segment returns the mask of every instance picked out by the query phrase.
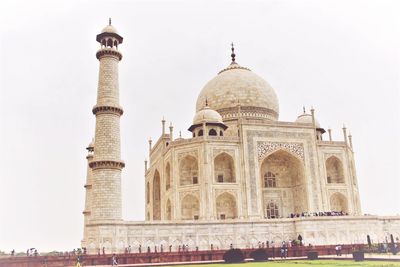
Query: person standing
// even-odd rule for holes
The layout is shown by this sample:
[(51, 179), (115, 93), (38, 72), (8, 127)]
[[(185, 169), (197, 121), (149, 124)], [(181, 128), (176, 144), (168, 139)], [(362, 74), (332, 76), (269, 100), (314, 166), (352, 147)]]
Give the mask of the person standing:
[(81, 263), (82, 261), (82, 256), (80, 254), (77, 256), (77, 260), (76, 267), (82, 267)]
[(113, 254), (112, 259), (112, 266), (118, 266), (117, 258), (115, 254)]

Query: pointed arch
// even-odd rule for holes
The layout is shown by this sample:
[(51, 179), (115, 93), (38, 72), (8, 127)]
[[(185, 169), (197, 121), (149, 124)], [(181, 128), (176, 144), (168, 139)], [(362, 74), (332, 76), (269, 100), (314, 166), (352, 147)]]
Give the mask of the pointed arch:
[(342, 194), (338, 192), (334, 193), (333, 193), (330, 198), (330, 203), (331, 211), (333, 211), (340, 212), (340, 211), (348, 213), (348, 202), (346, 197)]
[(112, 48), (113, 46), (113, 41), (111, 38), (107, 40), (107, 47), (108, 47)]
[(189, 155), (180, 160), (179, 165), (180, 185), (198, 184), (198, 163), (196, 158), (192, 156)]
[(191, 194), (187, 194), (182, 200), (181, 205), (181, 219), (184, 220), (191, 220), (198, 219), (199, 217), (200, 206), (198, 198)]
[(344, 183), (344, 178), (343, 165), (340, 159), (339, 160), (336, 156), (332, 156), (327, 159), (325, 164), (326, 168), (327, 178), (327, 183)]
[(217, 218), (220, 219), (233, 219), (237, 218), (237, 210), (236, 199), (232, 194), (225, 192), (224, 192), (217, 197), (216, 202), (216, 206)]
[(236, 182), (235, 175), (235, 167), (233, 158), (228, 154), (224, 152), (217, 155), (214, 159), (214, 171), (215, 181), (221, 183), (232, 183)]
[(165, 169), (166, 185), (166, 190), (169, 190), (171, 186), (171, 172), (170, 163), (168, 162)]
[(153, 201), (152, 205), (153, 209), (153, 220), (160, 220), (161, 218), (161, 196), (160, 179), (160, 175), (157, 169), (154, 174), (153, 181)]
[(217, 136), (217, 131), (214, 129), (210, 129), (209, 132), (209, 136)]
[[(302, 161), (297, 157), (291, 153), (285, 150), (280, 149), (266, 156), (261, 164), (260, 173), (261, 183), (264, 188), (273, 188), (280, 191), (282, 195), (286, 195), (285, 200), (287, 204), (284, 209), (280, 210), (280, 216), (285, 217), (292, 213), (300, 213), (308, 211), (307, 186), (304, 171), (304, 166)], [(264, 200), (264, 207), (268, 206), (267, 200)], [(268, 213), (266, 209), (264, 216), (268, 218)], [(263, 193), (269, 195), (266, 191)]]

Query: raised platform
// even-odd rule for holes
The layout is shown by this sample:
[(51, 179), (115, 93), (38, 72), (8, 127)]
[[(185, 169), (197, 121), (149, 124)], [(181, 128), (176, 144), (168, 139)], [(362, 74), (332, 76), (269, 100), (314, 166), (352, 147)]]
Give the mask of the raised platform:
[(308, 217), (260, 220), (188, 221), (161, 221), (137, 222), (125, 221), (117, 222), (101, 221), (87, 225), (87, 235), (81, 245), (87, 248), (90, 254), (98, 253), (99, 249), (105, 248), (106, 253), (121, 253), (130, 245), (133, 252), (137, 252), (140, 245), (143, 253), (149, 247), (152, 252), (156, 249), (160, 252), (162, 244), (164, 251), (169, 251), (169, 245), (173, 251), (179, 251), (179, 246), (186, 245), (193, 251), (197, 246), (199, 250), (209, 250), (212, 244), (214, 249), (228, 249), (232, 245), (239, 248), (254, 248), (263, 243), (272, 242), (278, 246), (284, 241), (297, 239), (299, 233), (303, 238), (305, 244), (319, 245), (330, 244), (358, 244), (367, 242), (367, 234), (374, 243), (383, 242), (393, 234), (394, 238), (400, 237), (400, 216), (328, 216), (326, 217)]

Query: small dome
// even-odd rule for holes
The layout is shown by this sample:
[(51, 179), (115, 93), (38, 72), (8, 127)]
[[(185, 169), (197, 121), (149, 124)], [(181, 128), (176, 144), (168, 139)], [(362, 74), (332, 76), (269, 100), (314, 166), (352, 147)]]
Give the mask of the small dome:
[(222, 116), (216, 111), (207, 106), (204, 107), (204, 108), (197, 112), (193, 119), (193, 125), (200, 124), (204, 122), (210, 123), (223, 123), (222, 118)]
[(94, 141), (91, 141), (88, 146), (90, 148), (94, 148)]
[(115, 27), (110, 24), (111, 25), (108, 25), (104, 28), (103, 29), (101, 32), (102, 33), (113, 33), (118, 34), (118, 32)]
[(86, 149), (89, 151), (94, 151), (94, 140), (92, 140), (89, 144)]
[(242, 108), (242, 112), (247, 111), (248, 116), (267, 118), (271, 120), (277, 120), (279, 116), (279, 107), (277, 95), (274, 90), (264, 79), (257, 75), (247, 68), (241, 66), (235, 62), (232, 62), (229, 66), (218, 73), (218, 75), (208, 82), (201, 91), (197, 99), (196, 109), (197, 111), (201, 110), (202, 106), (207, 98), (210, 108), (211, 108), (219, 112), (234, 112), (237, 108), (238, 104), (240, 104)]
[[(297, 123), (312, 124), (312, 115), (310, 114), (308, 114), (304, 112), (304, 113), (298, 116), (295, 122)], [(316, 128), (321, 128), (319, 122), (315, 119), (314, 118), (315, 122)]]

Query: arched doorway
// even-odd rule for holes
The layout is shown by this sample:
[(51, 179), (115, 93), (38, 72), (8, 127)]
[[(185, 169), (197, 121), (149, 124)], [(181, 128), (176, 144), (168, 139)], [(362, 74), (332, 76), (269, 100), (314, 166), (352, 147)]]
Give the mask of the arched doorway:
[(198, 183), (198, 165), (197, 160), (195, 157), (191, 156), (187, 156), (181, 160), (179, 164), (180, 184), (181, 185), (199, 184)]
[(153, 210), (153, 220), (160, 220), (161, 218), (161, 199), (160, 180), (160, 175), (158, 171), (156, 169), (153, 179), (153, 204), (152, 202)]
[(342, 194), (337, 192), (333, 194), (332, 194), (330, 198), (330, 203), (331, 211), (333, 211), (340, 212), (340, 211), (348, 213), (348, 207), (347, 198)]
[(222, 153), (215, 157), (214, 162), (214, 171), (215, 181), (221, 183), (234, 183), (235, 181), (234, 162), (231, 156), (226, 153)]
[(218, 196), (216, 200), (216, 206), (217, 218), (220, 219), (233, 219), (237, 218), (237, 211), (236, 200), (234, 196), (226, 192)]
[(260, 176), (263, 189), (264, 208), (264, 216), (268, 217), (267, 209), (271, 200), (269, 190), (273, 190), (275, 195), (278, 194), (279, 202), (285, 204), (279, 211), (281, 212), (280, 216), (284, 217), (288, 216), (292, 213), (300, 213), (308, 211), (307, 189), (304, 172), (303, 162), (295, 156), (284, 150), (278, 150), (265, 158), (261, 165)]
[(196, 197), (190, 194), (185, 196), (182, 200), (181, 207), (181, 219), (184, 220), (197, 220), (199, 217), (199, 212), (200, 208), (199, 201)]
[(330, 156), (326, 161), (326, 167), (327, 179), (327, 183), (344, 183), (344, 178), (343, 165), (341, 161), (336, 157), (334, 156)]

